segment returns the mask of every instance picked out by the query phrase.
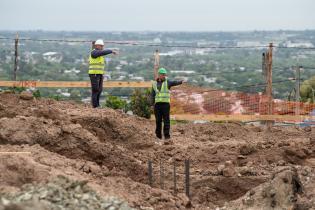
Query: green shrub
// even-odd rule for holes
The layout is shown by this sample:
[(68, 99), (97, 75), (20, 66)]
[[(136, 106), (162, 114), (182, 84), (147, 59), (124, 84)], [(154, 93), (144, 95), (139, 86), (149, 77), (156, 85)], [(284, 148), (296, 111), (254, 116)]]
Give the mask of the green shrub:
[(36, 98), (40, 98), (41, 96), (41, 94), (39, 90), (38, 89), (33, 92), (33, 96)]
[(51, 95), (47, 97), (53, 99), (55, 99), (53, 100), (60, 101), (62, 99), (60, 95)]
[(26, 90), (26, 88), (24, 87), (12, 87), (8, 89), (12, 91), (15, 93), (20, 93)]
[(151, 115), (152, 111), (151, 110), (151, 106), (149, 98), (152, 90), (148, 89), (144, 91), (139, 89), (136, 89), (132, 95), (131, 98), (130, 104), (130, 108), (135, 115), (149, 119)]
[(113, 109), (121, 109), (125, 110), (127, 103), (127, 102), (123, 100), (116, 96), (108, 96), (106, 99), (105, 106)]

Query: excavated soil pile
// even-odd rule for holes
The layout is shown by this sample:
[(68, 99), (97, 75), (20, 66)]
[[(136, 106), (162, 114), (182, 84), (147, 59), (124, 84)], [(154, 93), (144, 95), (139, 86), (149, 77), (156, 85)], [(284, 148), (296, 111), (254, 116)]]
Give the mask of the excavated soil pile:
[[(74, 209), (126, 209), (130, 208), (141, 209), (293, 209), (315, 209), (315, 179), (314, 175), (315, 159), (315, 129), (294, 127), (275, 127), (269, 132), (262, 126), (243, 125), (235, 123), (178, 124), (172, 127), (172, 142), (165, 145), (158, 144), (154, 136), (154, 122), (109, 109), (92, 109), (85, 105), (48, 99), (35, 99), (27, 94), (0, 93), (0, 184), (1, 208), (6, 209), (13, 205), (26, 207), (38, 205), (48, 209), (67, 209), (66, 205)], [(184, 194), (184, 159), (190, 159), (191, 185), (190, 201)], [(153, 187), (148, 186), (148, 160), (153, 162)], [(177, 174), (177, 194), (173, 193), (173, 173), (175, 163)], [(84, 183), (78, 192), (68, 186), (73, 183)], [(162, 190), (160, 180), (160, 165), (163, 169)], [(89, 206), (92, 199), (96, 199), (95, 206)], [(113, 203), (106, 207), (98, 207), (109, 203)], [(85, 187), (90, 189), (86, 196)], [(112, 196), (114, 201), (105, 200)]]

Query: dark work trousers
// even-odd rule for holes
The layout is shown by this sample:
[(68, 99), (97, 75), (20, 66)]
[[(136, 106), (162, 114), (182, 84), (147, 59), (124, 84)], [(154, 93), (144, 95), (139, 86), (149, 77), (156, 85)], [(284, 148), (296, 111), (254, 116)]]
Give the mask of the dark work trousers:
[(104, 78), (102, 74), (89, 74), (90, 79), (91, 83), (92, 93), (91, 99), (93, 108), (99, 107), (100, 105), (99, 100), (100, 102), (100, 98), (103, 88), (103, 80)]
[(156, 136), (161, 139), (162, 137), (162, 119), (164, 124), (163, 130), (164, 136), (166, 139), (170, 138), (170, 104), (168, 103), (156, 103), (154, 107), (154, 111), (156, 120)]

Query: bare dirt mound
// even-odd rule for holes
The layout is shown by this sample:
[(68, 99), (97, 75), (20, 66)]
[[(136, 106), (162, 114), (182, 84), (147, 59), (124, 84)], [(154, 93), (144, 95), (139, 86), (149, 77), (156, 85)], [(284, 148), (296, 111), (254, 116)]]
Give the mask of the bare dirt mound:
[(310, 204), (307, 205), (296, 202), (298, 198), (298, 194), (303, 192), (303, 188), (297, 172), (294, 168), (292, 169), (288, 168), (275, 174), (274, 174), (271, 180), (257, 187), (250, 190), (245, 196), (234, 201), (229, 204), (228, 209), (238, 209), (242, 210), (249, 209), (260, 209), (264, 210), (271, 209), (301, 209), (302, 205), (304, 206), (302, 209), (311, 207)]
[(141, 164), (135, 159), (126, 155), (121, 149), (105, 142), (99, 142), (97, 138), (88, 131), (82, 128), (80, 124), (69, 124), (57, 123), (49, 119), (44, 119), (42, 118), (18, 116), (13, 118), (2, 118), (0, 125), (0, 143), (5, 144), (30, 144), (28, 145), (38, 144), (50, 151), (60, 154), (66, 157), (75, 159), (79, 158), (95, 162), (100, 165), (104, 165), (110, 169), (115, 168), (113, 167), (120, 169), (117, 171), (125, 172), (127, 176), (137, 180), (143, 180), (145, 177), (144, 172), (145, 170)]
[(13, 157), (12, 155), (8, 155), (4, 158), (0, 158), (0, 170), (5, 173), (0, 173), (0, 185), (10, 187), (14, 186), (15, 187), (20, 187), (26, 183), (39, 182), (45, 180), (48, 175), (49, 177), (49, 168), (46, 167), (37, 163), (29, 157), (17, 154)]
[[(172, 127), (172, 143), (165, 145), (158, 145), (154, 136), (154, 122), (109, 109), (92, 109), (85, 105), (72, 102), (60, 102), (49, 99), (24, 98), (17, 94), (0, 94), (0, 151), (30, 151), (31, 155), (0, 155), (0, 169), (5, 172), (0, 175), (0, 192), (16, 191), (24, 184), (33, 183), (35, 189), (38, 185), (60, 175), (76, 180), (87, 180), (89, 185), (102, 196), (116, 196), (128, 202), (129, 206), (138, 209), (209, 209), (233, 207), (239, 209), (270, 208), (270, 195), (267, 199), (259, 197), (261, 189), (279, 183), (277, 178), (283, 168), (287, 168), (289, 176), (285, 189), (289, 189), (294, 180), (298, 180), (299, 190), (284, 190), (281, 199), (277, 197), (274, 209), (281, 208), (311, 209), (315, 204), (315, 182), (314, 173), (315, 166), (314, 129), (293, 127), (286, 128), (276, 127), (269, 131), (262, 127), (234, 123), (178, 124)], [(184, 194), (184, 159), (191, 159), (191, 202)], [(178, 193), (173, 196), (173, 165), (175, 161), (177, 168)], [(148, 160), (152, 160), (154, 180), (153, 187), (148, 186)], [(164, 173), (164, 190), (160, 189), (160, 166), (162, 162)], [(254, 202), (247, 205), (244, 199), (248, 199), (249, 192)], [(291, 196), (293, 200), (286, 200)]]

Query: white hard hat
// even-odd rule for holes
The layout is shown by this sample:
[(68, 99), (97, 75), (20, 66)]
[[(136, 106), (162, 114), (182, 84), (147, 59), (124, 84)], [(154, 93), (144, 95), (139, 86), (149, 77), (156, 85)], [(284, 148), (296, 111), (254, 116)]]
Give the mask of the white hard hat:
[(103, 47), (104, 43), (102, 39), (99, 39), (95, 41), (95, 45), (102, 45)]

